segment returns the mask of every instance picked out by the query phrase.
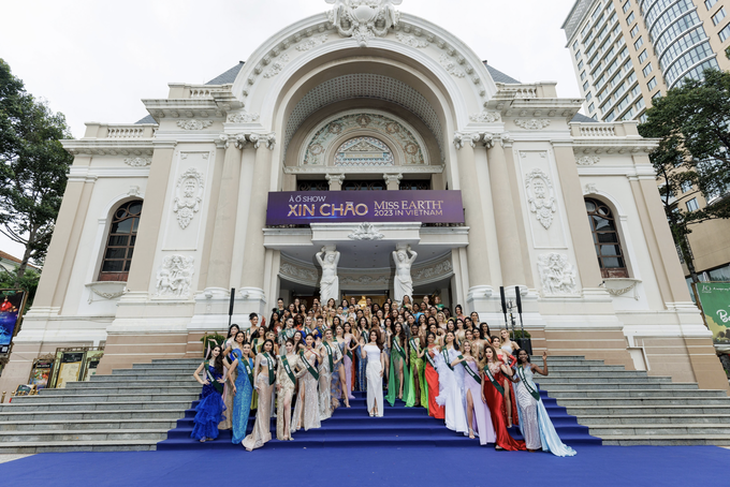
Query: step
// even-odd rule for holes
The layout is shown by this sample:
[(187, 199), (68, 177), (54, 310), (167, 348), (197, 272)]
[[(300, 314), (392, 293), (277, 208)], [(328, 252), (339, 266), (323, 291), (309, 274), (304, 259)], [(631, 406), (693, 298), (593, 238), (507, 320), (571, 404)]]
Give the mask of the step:
[(701, 398), (721, 398), (726, 396), (719, 394), (712, 394), (713, 391), (674, 389), (647, 390), (633, 389), (595, 390), (579, 390), (553, 391), (549, 391), (550, 396), (558, 400), (558, 402), (565, 397), (578, 398), (576, 397), (589, 398), (601, 398), (624, 397), (638, 398), (665, 397), (669, 396), (674, 397)]
[(584, 415), (594, 416), (635, 415), (654, 415), (661, 416), (687, 412), (688, 410), (697, 415), (708, 415), (720, 413), (725, 414), (730, 414), (730, 404), (722, 405), (708, 405), (702, 404), (694, 405), (689, 410), (686, 405), (628, 405), (620, 404), (612, 406), (603, 405), (593, 406), (588, 405), (571, 407), (567, 406), (567, 412), (578, 417), (579, 422)]
[(558, 377), (539, 377), (535, 382), (542, 387), (549, 387), (550, 384), (557, 383), (596, 384), (619, 384), (630, 383), (639, 384), (662, 383), (672, 383), (671, 378), (667, 377), (629, 377), (625, 378), (617, 377), (601, 377), (581, 376), (577, 374), (568, 374)]
[(169, 393), (156, 393), (146, 390), (144, 394), (91, 394), (77, 395), (73, 394), (28, 396), (24, 396), (13, 398), (13, 404), (17, 403), (46, 404), (71, 403), (84, 402), (125, 402), (124, 399), (131, 399), (127, 402), (137, 402), (142, 401), (149, 402), (172, 401), (190, 401), (198, 397), (200, 394), (188, 393), (177, 394)]
[(665, 378), (653, 376), (648, 376), (646, 372), (642, 371), (606, 371), (600, 370), (596, 371), (580, 370), (555, 370), (549, 369), (549, 376), (535, 375), (536, 382), (558, 378), (594, 378), (599, 379), (603, 378), (614, 379), (619, 379), (623, 380), (640, 378), (645, 379), (665, 379)]
[(34, 412), (32, 411), (26, 411), (12, 412), (0, 411), (0, 422), (55, 420), (69, 421), (88, 420), (112, 421), (141, 418), (142, 419), (154, 419), (175, 421), (183, 416), (184, 411), (177, 409), (142, 410), (136, 409), (134, 410), (124, 410), (102, 411), (97, 410), (89, 411), (75, 411), (59, 410)]
[(698, 446), (702, 445), (723, 446), (727, 447), (730, 446), (730, 437), (719, 435), (708, 435), (704, 436), (688, 435), (634, 435), (630, 436), (626, 435), (612, 436), (603, 436), (603, 444), (617, 446), (635, 446), (639, 445), (658, 446)]
[(124, 374), (98, 375), (92, 376), (91, 380), (87, 382), (77, 383), (72, 382), (68, 384), (92, 384), (104, 382), (112, 382), (141, 381), (145, 382), (158, 381), (167, 381), (200, 384), (195, 381), (193, 374), (174, 374), (142, 373), (135, 371), (135, 374)]
[(156, 387), (152, 386), (153, 382), (147, 384), (135, 382), (127, 383), (123, 382), (119, 384), (99, 382), (95, 384), (90, 384), (87, 386), (68, 387), (64, 389), (44, 389), (39, 395), (39, 397), (49, 397), (62, 396), (72, 394), (92, 394), (96, 395), (107, 394), (126, 394), (132, 396), (144, 395), (156, 391), (161, 394), (191, 394), (200, 395), (201, 388), (200, 384), (192, 383), (194, 384), (183, 385), (159, 383)]
[[(128, 401), (90, 402), (84, 402), (64, 403), (62, 408), (66, 411), (85, 411), (89, 410), (110, 411), (127, 410), (133, 407), (140, 410), (178, 409), (182, 412), (191, 406), (191, 400), (175, 401), (137, 401), (132, 400)], [(53, 412), (59, 408), (59, 403), (55, 402), (24, 401), (17, 401), (24, 398), (20, 397), (14, 399), (13, 403), (6, 405), (0, 406), (0, 414), (8, 411), (15, 412), (25, 412), (29, 411), (36, 412), (48, 411)], [(41, 397), (39, 396), (31, 397), (31, 399)]]
[(700, 390), (696, 383), (658, 383), (636, 384), (603, 384), (599, 387), (589, 389), (585, 384), (565, 383), (557, 383), (545, 384), (539, 389), (546, 391), (551, 394), (555, 393), (571, 391), (596, 390), (615, 391), (622, 390), (634, 390), (638, 391), (655, 390), (684, 390), (690, 392), (696, 392), (711, 393), (715, 395), (725, 394), (725, 392), (720, 390)]
[(15, 442), (27, 442), (42, 443), (64, 441), (68, 442), (87, 441), (121, 441), (154, 440), (160, 441), (166, 437), (167, 433), (167, 429), (161, 429), (157, 430), (151, 429), (101, 429), (97, 430), (78, 430), (44, 431), (21, 432), (9, 431), (0, 431), (0, 445)]
[(74, 431), (97, 430), (101, 429), (108, 430), (169, 430), (176, 427), (177, 419), (115, 419), (114, 421), (102, 420), (76, 420), (44, 419), (46, 420), (26, 421), (0, 422), (0, 432), (6, 432), (27, 433), (42, 431), (70, 430)]
[(0, 443), (0, 454), (30, 454), (56, 452), (109, 452), (132, 451), (153, 451), (157, 449), (157, 441), (151, 440), (112, 440), (110, 441), (76, 441), (72, 443), (65, 441), (45, 441), (41, 443), (35, 442), (24, 441), (9, 443)]
[(602, 425), (620, 425), (643, 424), (673, 424), (677, 425), (682, 424), (725, 424), (730, 423), (730, 411), (726, 414), (675, 414), (659, 415), (655, 414), (613, 415), (608, 416), (598, 415), (581, 415), (581, 424), (591, 427)]
[(623, 425), (598, 425), (590, 427), (591, 434), (600, 437), (609, 436), (643, 436), (654, 435), (658, 436), (669, 435), (691, 435), (699, 437), (705, 437), (710, 435), (718, 437), (725, 437), (730, 442), (730, 425), (721, 423), (698, 424), (645, 424), (641, 425), (637, 424)]
[(560, 405), (566, 407), (570, 410), (570, 406), (575, 406), (579, 407), (584, 406), (628, 406), (632, 405), (643, 406), (682, 405), (690, 406), (715, 405), (730, 405), (730, 398), (687, 398), (666, 396), (668, 397), (637, 398), (631, 397), (597, 398), (586, 398), (560, 397)]

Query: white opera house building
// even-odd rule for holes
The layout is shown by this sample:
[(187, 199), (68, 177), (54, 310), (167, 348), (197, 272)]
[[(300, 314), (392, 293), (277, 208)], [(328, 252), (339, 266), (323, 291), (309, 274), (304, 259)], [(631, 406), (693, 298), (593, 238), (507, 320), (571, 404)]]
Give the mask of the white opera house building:
[(227, 329), (230, 288), (236, 288), (233, 322), (247, 323), (250, 311), (269, 317), (278, 299), (318, 296), (323, 271), (317, 256), (323, 249), (338, 253), (339, 296), (393, 297), (396, 268), (392, 252), (409, 247), (417, 256), (410, 269), (414, 296), (438, 295), (450, 309), (460, 303), (467, 315), (474, 310), (496, 330), (503, 325), (500, 286), (512, 301), (518, 288), (524, 308), (523, 320), (537, 354), (546, 348), (551, 355), (581, 355), (718, 390), (728, 385), (706, 327), (688, 292), (659, 196), (649, 155), (657, 142), (640, 138), (636, 122), (596, 123), (577, 114), (583, 100), (558, 98), (554, 83), (523, 84), (495, 69), (449, 31), (394, 8), (393, 1), (340, 1), (328, 12), (290, 25), (262, 44), (249, 59), (204, 85), (171, 84), (167, 99), (143, 99), (149, 116), (135, 124), (88, 124), (84, 138), (63, 143), (75, 158), (35, 301), (17, 337), (0, 385), (6, 390), (26, 381), (34, 358), (64, 347), (105, 346), (100, 373), (159, 358), (200, 357), (202, 334)]

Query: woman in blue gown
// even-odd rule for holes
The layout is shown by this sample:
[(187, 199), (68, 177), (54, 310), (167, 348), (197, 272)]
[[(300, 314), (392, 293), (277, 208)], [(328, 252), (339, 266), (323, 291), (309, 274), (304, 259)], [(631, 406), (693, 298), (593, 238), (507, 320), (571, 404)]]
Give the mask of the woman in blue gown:
[[(240, 444), (246, 436), (247, 427), (250, 413), (253, 393), (253, 380), (254, 362), (251, 356), (251, 345), (245, 342), (240, 344), (240, 348), (233, 349), (231, 369), (237, 370), (237, 377), (232, 388), (234, 396), (233, 409), (231, 413), (232, 419), (232, 444)], [(243, 331), (236, 336), (236, 341), (245, 339)]]
[[(190, 437), (203, 442), (216, 439), (219, 434), (218, 425), (224, 418), (223, 411), (226, 409), (222, 397), (223, 387), (227, 379), (227, 371), (224, 366), (221, 347), (217, 345), (211, 351), (210, 357), (197, 368), (193, 378), (203, 386), (200, 396), (200, 400), (196, 408), (196, 414), (194, 418), (194, 427)], [(205, 378), (201, 379), (200, 374), (205, 370)]]

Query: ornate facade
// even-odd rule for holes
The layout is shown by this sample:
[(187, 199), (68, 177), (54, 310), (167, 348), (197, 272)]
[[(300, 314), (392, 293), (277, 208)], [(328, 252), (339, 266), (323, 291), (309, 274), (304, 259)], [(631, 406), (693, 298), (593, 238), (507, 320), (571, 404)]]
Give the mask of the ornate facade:
[[(150, 115), (143, 123), (124, 125), (88, 124), (85, 138), (65, 143), (75, 160), (33, 309), (28, 314), (2, 381), (9, 384), (25, 381), (33, 357), (62, 346), (107, 345), (100, 372), (160, 357), (183, 357), (199, 353), (201, 334), (226, 328), (230, 288), (236, 288), (235, 323), (253, 311), (267, 315), (279, 298), (315, 292), (323, 272), (315, 256), (324, 248), (338, 251), (337, 278), (341, 294), (392, 294), (396, 269), (392, 253), (406, 248), (414, 294), (439, 293), (448, 305), (476, 311), (496, 329), (502, 324), (498, 287), (505, 286), (509, 300), (519, 288), (534, 348), (556, 354), (580, 354), (718, 388), (728, 386), (697, 308), (692, 305), (660, 203), (648, 154), (656, 143), (639, 137), (634, 122), (590, 124), (575, 117), (583, 100), (558, 98), (553, 83), (523, 84), (495, 70), (449, 32), (425, 20), (397, 11), (397, 1), (332, 0), (331, 11), (296, 22), (262, 44), (247, 61), (206, 85), (173, 84), (167, 99), (143, 100)], [(268, 195), (307, 187), (334, 192), (355, 189), (460, 191), (465, 224), (425, 224), (415, 221), (359, 221), (267, 226)], [(144, 204), (141, 215), (118, 213), (132, 201)], [(588, 203), (601, 202), (589, 220)]]

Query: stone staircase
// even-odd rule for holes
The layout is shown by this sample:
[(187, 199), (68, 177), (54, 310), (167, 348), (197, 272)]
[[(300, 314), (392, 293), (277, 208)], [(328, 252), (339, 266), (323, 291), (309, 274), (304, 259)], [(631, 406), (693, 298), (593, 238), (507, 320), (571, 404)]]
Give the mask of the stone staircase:
[[(42, 390), (38, 396), (14, 398), (12, 404), (0, 405), (0, 453), (34, 453), (58, 451), (144, 451), (160, 449), (199, 448), (199, 443), (189, 440), (189, 429), (193, 427), (191, 406), (198, 398), (201, 386), (191, 377), (200, 359), (172, 359), (155, 361), (124, 370), (116, 370), (110, 375), (95, 375), (90, 382), (69, 383), (65, 389)], [(572, 445), (588, 444), (592, 441), (581, 429), (589, 428), (590, 434), (603, 440), (605, 445), (707, 445), (730, 446), (730, 400), (724, 391), (700, 390), (696, 383), (672, 383), (670, 378), (648, 376), (645, 372), (627, 371), (622, 367), (580, 357), (556, 357), (548, 357), (550, 376), (537, 377), (543, 400), (563, 440)], [(328, 443), (352, 443), (351, 433), (355, 429), (362, 429), (354, 443), (361, 444), (366, 439), (374, 444), (423, 443), (425, 437), (439, 445), (473, 443), (467, 439), (456, 437), (421, 410), (396, 407), (375, 427), (363, 412), (364, 398), (358, 397), (350, 411), (341, 407), (323, 429), (298, 434), (298, 441), (288, 443), (284, 446), (313, 446)], [(231, 433), (224, 433), (220, 441), (206, 444), (205, 448), (224, 448)], [(349, 430), (348, 439), (339, 430)]]
[(13, 398), (12, 403), (0, 405), (0, 453), (34, 453), (64, 451), (138, 451), (155, 450), (158, 442), (167, 438), (168, 430), (173, 429), (200, 392), (200, 385), (191, 377), (200, 359), (174, 359), (170, 360), (154, 360), (152, 364), (134, 365), (132, 369), (116, 370), (110, 375), (94, 375), (89, 382), (72, 382), (64, 389), (42, 389), (39, 395)]
[[(670, 378), (649, 376), (643, 371), (626, 371), (623, 366), (607, 365), (601, 361), (569, 356), (548, 357), (549, 377), (536, 376), (539, 387), (567, 409), (568, 414), (576, 416), (580, 424), (589, 427), (590, 434), (602, 439), (604, 445), (707, 445), (730, 446), (730, 399), (723, 390), (700, 390), (696, 383), (673, 383)], [(533, 356), (533, 363), (542, 364), (542, 360)]]

